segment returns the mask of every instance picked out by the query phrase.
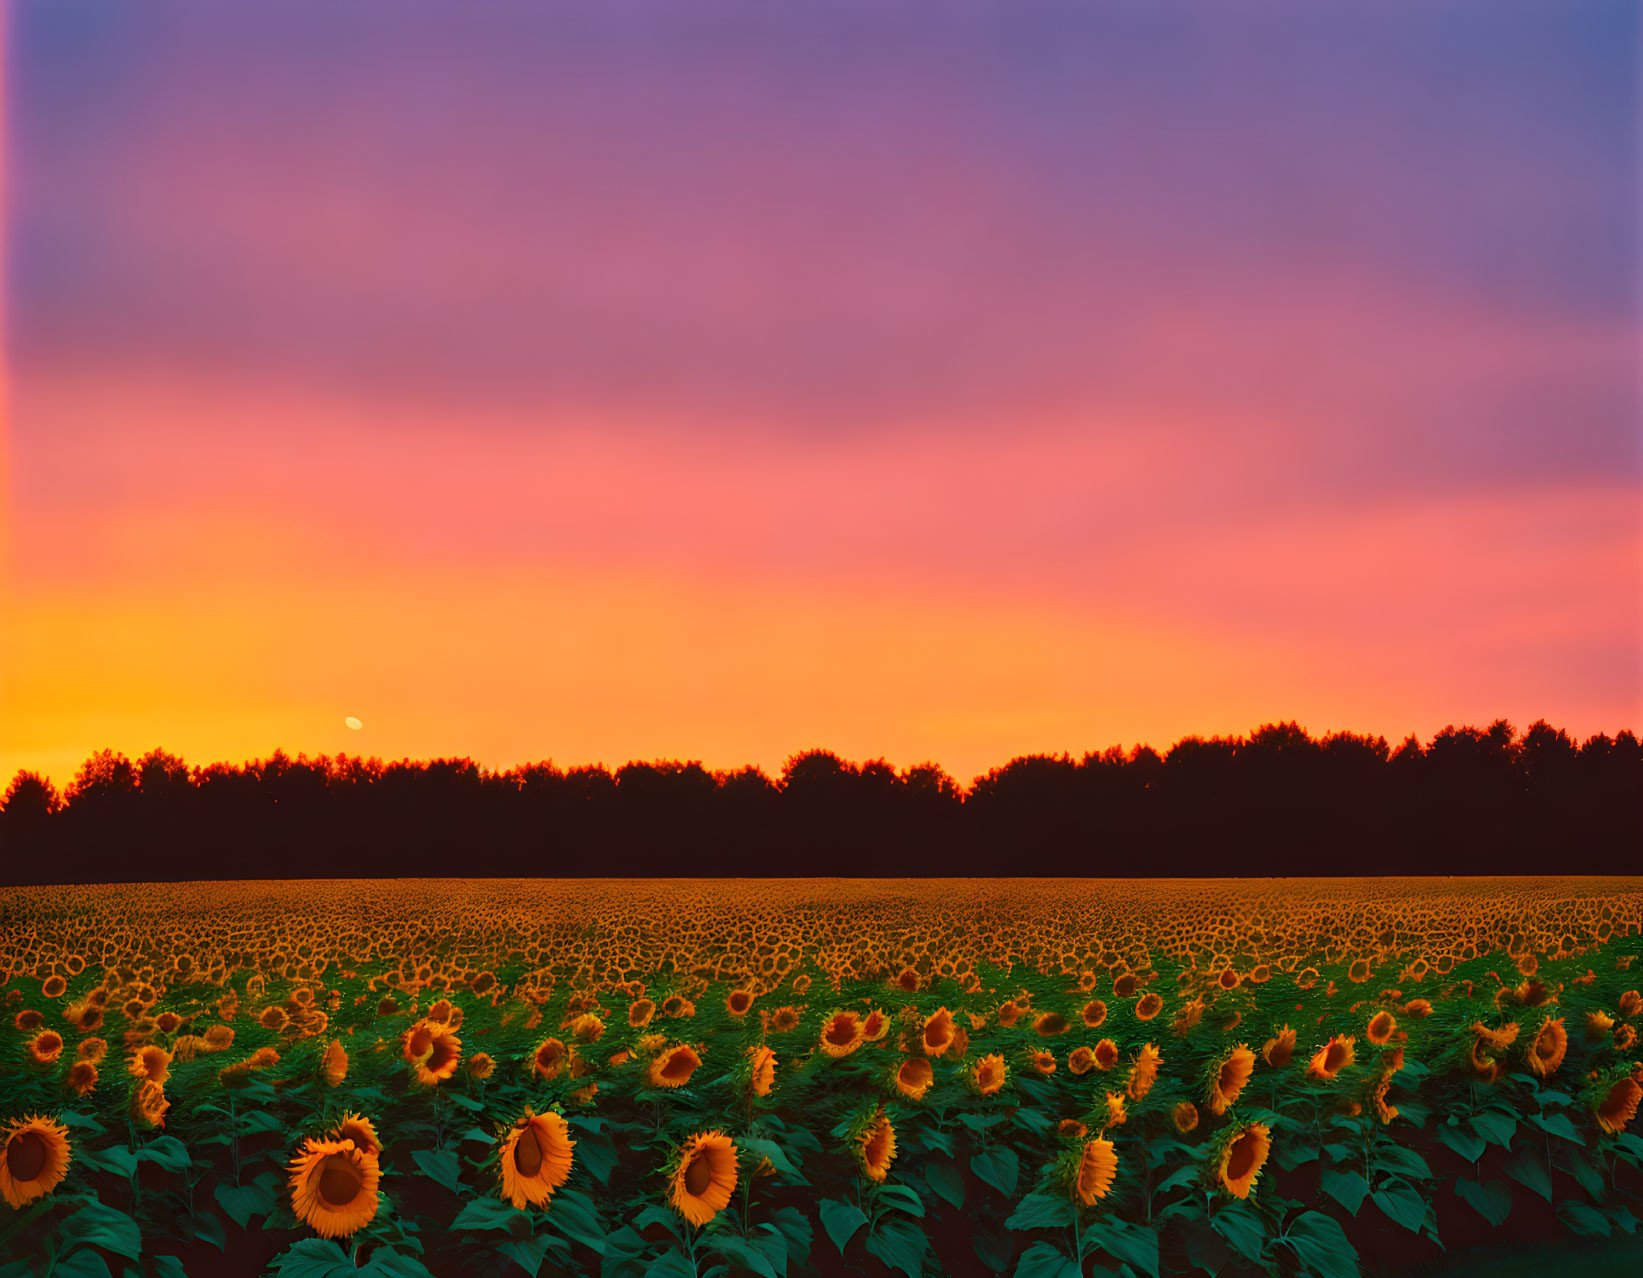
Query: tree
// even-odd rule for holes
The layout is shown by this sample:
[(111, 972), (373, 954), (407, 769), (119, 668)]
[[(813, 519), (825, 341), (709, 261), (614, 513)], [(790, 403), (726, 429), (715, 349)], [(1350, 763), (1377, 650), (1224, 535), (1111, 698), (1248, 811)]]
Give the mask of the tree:
[(0, 803), (0, 813), (11, 819), (22, 820), (47, 817), (59, 811), (63, 805), (61, 797), (51, 781), (39, 772), (20, 770), (10, 782)]

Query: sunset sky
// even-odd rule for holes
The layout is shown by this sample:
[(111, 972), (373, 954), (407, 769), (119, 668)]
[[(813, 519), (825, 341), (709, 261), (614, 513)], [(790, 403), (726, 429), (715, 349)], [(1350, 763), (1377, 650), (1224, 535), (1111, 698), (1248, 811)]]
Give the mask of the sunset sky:
[(1643, 439), (1639, 9), (1632, 3), (861, 3), (513, 3), (11, 0), (5, 39), (5, 410), (0, 432), (0, 785), (23, 766), (65, 781), (91, 750), (168, 748), (195, 763), (296, 751), (594, 763), (672, 757), (771, 769), (804, 748), (943, 766), (963, 781), (1013, 756), (1245, 731), (1266, 720), (1424, 738), (1446, 724), (1546, 718), (1578, 735), (1643, 727)]

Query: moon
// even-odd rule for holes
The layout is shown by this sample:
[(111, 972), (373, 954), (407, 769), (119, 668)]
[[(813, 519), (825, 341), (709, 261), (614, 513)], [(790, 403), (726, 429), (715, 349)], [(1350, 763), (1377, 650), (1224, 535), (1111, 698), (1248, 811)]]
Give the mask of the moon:
[(352, 716), (347, 716), (344, 721), (346, 726), (352, 730), (358, 730), (362, 729), (363, 725), (362, 721), (356, 717)]

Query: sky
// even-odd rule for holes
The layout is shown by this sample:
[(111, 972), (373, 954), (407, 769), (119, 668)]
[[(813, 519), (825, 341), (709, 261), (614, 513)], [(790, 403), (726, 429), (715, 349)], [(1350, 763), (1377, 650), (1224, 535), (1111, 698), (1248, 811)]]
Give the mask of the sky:
[(5, 0), (4, 359), (0, 457), (0, 782), (22, 767), (65, 781), (92, 750), (166, 748), (195, 763), (304, 752), (586, 764), (670, 757), (774, 771), (801, 749), (942, 766), (963, 782), (1015, 756), (1245, 732), (1266, 721), (1424, 739), (1447, 724), (1548, 720), (1579, 736), (1643, 726), (1643, 288), (1639, 9), (1625, 2), (1183, 3), (461, 3), (442, 1)]

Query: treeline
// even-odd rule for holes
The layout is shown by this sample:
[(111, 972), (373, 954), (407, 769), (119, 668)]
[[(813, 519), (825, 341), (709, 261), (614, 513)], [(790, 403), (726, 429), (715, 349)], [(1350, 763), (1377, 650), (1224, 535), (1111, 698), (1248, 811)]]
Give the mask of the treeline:
[(134, 760), (107, 749), (87, 759), (63, 794), (37, 773), (18, 772), (0, 805), (0, 880), (10, 884), (233, 878), (454, 876), (1190, 876), (1553, 873), (1643, 873), (1643, 747), (1631, 731), (1577, 742), (1541, 720), (1521, 735), (1502, 719), (1485, 728), (1447, 727), (1426, 744), (1341, 733), (1314, 740), (1296, 723), (1266, 724), (1247, 737), (1182, 739), (1162, 754), (1150, 748), (1017, 758), (963, 787), (934, 764), (898, 770), (880, 760), (855, 765), (821, 749), (795, 755), (774, 779), (754, 766), (726, 772), (674, 761), (561, 769), (548, 762), (489, 772), (466, 758), (391, 762), (353, 756), (289, 757), (195, 767), (160, 749)]

